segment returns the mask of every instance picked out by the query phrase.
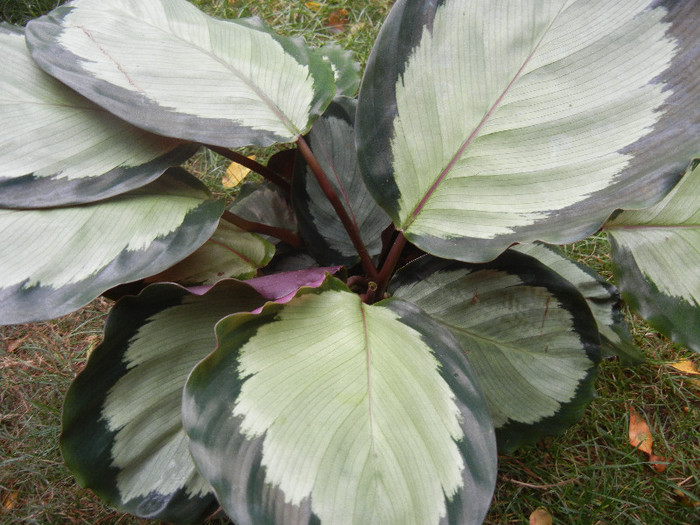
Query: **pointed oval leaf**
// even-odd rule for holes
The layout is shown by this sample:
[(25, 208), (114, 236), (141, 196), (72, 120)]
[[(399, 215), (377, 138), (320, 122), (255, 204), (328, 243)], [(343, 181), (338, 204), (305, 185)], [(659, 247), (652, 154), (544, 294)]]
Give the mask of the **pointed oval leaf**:
[(508, 450), (546, 435), (562, 431), (578, 419), (593, 395), (591, 387), (599, 354), (597, 326), (584, 299), (572, 285), (531, 257), (508, 251), (490, 264), (472, 265), (425, 256), (408, 265), (397, 274), (390, 288), (394, 296), (415, 303), (452, 332), (460, 343), (473, 366), (483, 390), (496, 427), (499, 431), (499, 449)]
[(228, 222), (220, 220), (218, 227), (211, 237), (199, 248), (193, 253), (172, 267), (154, 276), (147, 278), (147, 282), (171, 281), (190, 286), (197, 284), (201, 285), (212, 284), (222, 279), (230, 278), (247, 279), (254, 277), (258, 269), (266, 265), (272, 258), (275, 252), (274, 245), (255, 234), (247, 232)]
[(700, 3), (633, 0), (611, 4), (604, 0), (525, 0), (516, 2), (483, 0), (403, 1), (394, 6), (373, 49), (363, 81), (358, 111), (359, 159), (369, 190), (411, 242), (438, 256), (476, 262), (490, 261), (512, 243), (536, 240), (559, 243), (580, 239), (595, 231), (615, 208), (645, 206), (657, 202), (679, 176), (696, 151), (700, 133), (700, 83), (695, 66), (700, 59), (700, 26), (695, 22), (700, 16)]
[(329, 523), (335, 525), (367, 523), (396, 524), (481, 523), (489, 505), (496, 471), (492, 427), (468, 363), (452, 335), (411, 304), (392, 299), (369, 307), (337, 281), (330, 280), (324, 287), (301, 294), (285, 305), (267, 304), (260, 315), (233, 315), (217, 325), (218, 350), (195, 368), (187, 383), (182, 418), (191, 441), (191, 452), (201, 472), (211, 483), (226, 513), (239, 525), (264, 523), (289, 524)]
[(674, 340), (700, 353), (700, 162), (689, 171), (661, 202), (650, 208), (637, 211), (623, 211), (603, 227), (611, 239), (614, 272), (625, 300), (653, 326)]
[(617, 288), (591, 269), (584, 265), (568, 258), (558, 248), (540, 243), (516, 245), (510, 249), (533, 257), (560, 275), (576, 287), (586, 300), (591, 311), (596, 321), (601, 338), (601, 351), (605, 357), (617, 356), (626, 364), (632, 365), (639, 364), (645, 359), (639, 348), (635, 346), (630, 332), (621, 310), (621, 299)]
[(0, 73), (0, 120), (2, 124), (2, 135), (0, 139), (0, 206), (8, 208), (40, 208), (90, 202), (110, 197), (147, 184), (162, 174), (168, 167), (180, 164), (195, 152), (196, 146), (185, 146), (179, 141), (153, 135), (121, 121), (45, 73), (35, 64), (26, 48), (23, 29), (0, 23), (0, 47), (5, 66)]
[(334, 91), (332, 70), (319, 55), (310, 51), (302, 41), (278, 36), (254, 19), (226, 21), (209, 17), (185, 0), (116, 0), (108, 2), (97, 0), (76, 0), (29, 24), (27, 38), (32, 55), (43, 69), (96, 103), (134, 125), (159, 134), (215, 145), (233, 147), (291, 142), (306, 131), (332, 98)]
[(218, 505), (209, 485), (198, 473), (188, 451), (188, 440), (182, 428), (181, 411), (182, 391), (191, 368), (215, 348), (214, 324), (233, 312), (250, 311), (262, 305), (266, 300), (245, 283), (228, 280), (218, 284), (203, 295), (195, 295), (180, 286), (160, 284), (149, 287), (136, 297), (128, 297), (116, 303), (107, 320), (103, 342), (92, 352), (85, 368), (72, 383), (65, 399), (62, 422), (61, 450), (66, 463), (81, 485), (91, 489), (117, 509), (143, 517), (186, 523), (201, 520), (213, 512)]
[[(355, 149), (354, 122), (357, 102), (353, 99), (340, 97), (335, 99), (326, 112), (316, 123), (306, 138), (309, 145), (343, 204), (358, 229), (370, 255), (375, 256), (382, 252), (381, 233), (390, 224), (390, 220), (369, 194), (360, 174)], [(293, 184), (293, 203), (299, 223), (300, 232), (305, 239), (308, 250), (321, 264), (344, 264), (350, 267), (359, 261), (359, 256), (347, 232), (307, 164), (299, 154)]]
[(0, 259), (0, 324), (13, 324), (60, 316), (79, 308), (106, 290), (120, 284), (158, 273), (191, 254), (213, 234), (224, 206), (223, 202), (210, 200), (208, 191), (198, 180), (180, 168), (172, 168), (156, 181), (145, 187), (117, 197), (81, 206), (38, 210), (14, 210), (0, 209), (0, 236), (3, 240), (3, 255)]

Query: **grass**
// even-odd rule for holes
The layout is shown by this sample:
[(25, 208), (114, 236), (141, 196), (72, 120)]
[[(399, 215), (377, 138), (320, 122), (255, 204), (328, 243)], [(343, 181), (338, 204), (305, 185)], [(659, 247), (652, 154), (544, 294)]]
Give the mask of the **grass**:
[[(700, 520), (700, 382), (669, 367), (667, 363), (689, 358), (698, 361), (696, 354), (676, 346), (649, 328), (643, 321), (627, 312), (636, 342), (643, 350), (647, 361), (634, 369), (624, 368), (614, 359), (600, 364), (597, 397), (588, 408), (583, 419), (564, 434), (500, 458), (499, 481), (487, 525), (526, 524), (533, 509), (546, 508), (557, 524), (614, 525), (694, 524)], [(70, 382), (83, 366), (88, 352), (99, 342), (102, 325), (109, 303), (100, 298), (79, 312), (55, 321), (0, 329), (0, 524), (20, 523), (135, 524), (147, 522), (109, 510), (91, 493), (78, 487), (63, 463), (57, 446), (62, 398)], [(391, 3), (385, 0), (359, 0), (332, 2), (198, 0), (193, 2), (211, 14), (223, 17), (259, 16), (284, 34), (302, 35), (315, 46), (335, 41), (356, 53), (358, 61), (365, 62), (379, 25)], [(655, 471), (644, 453), (631, 447), (627, 436), (630, 406), (644, 416), (655, 439), (654, 453), (670, 461), (664, 473)], [(606, 237), (598, 236), (567, 247), (567, 253), (613, 280)], [(56, 5), (55, 1), (36, 2), (5, 0), (0, 2), (2, 16), (18, 24)], [(215, 191), (227, 192), (218, 185), (227, 163), (212, 153), (193, 158), (189, 168), (204, 176)]]

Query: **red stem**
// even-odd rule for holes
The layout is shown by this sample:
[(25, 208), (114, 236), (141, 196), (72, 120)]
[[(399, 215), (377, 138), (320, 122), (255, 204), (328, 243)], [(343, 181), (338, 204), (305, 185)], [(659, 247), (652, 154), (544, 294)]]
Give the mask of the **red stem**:
[(302, 245), (301, 239), (293, 232), (281, 228), (277, 228), (272, 226), (247, 220), (227, 210), (221, 215), (223, 219), (233, 224), (246, 231), (271, 236), (281, 240), (295, 248), (300, 248)]
[(390, 279), (397, 265), (404, 248), (408, 241), (400, 230), (390, 250), (378, 276), (376, 281), (377, 285), (376, 289), (368, 291), (366, 299), (369, 304), (382, 299), (387, 288)]
[(304, 138), (299, 136), (297, 142), (299, 150), (303, 156), (312, 172), (315, 176), (323, 192), (333, 207), (347, 232), (354, 246), (360, 257), (364, 269), (370, 279), (375, 280), (378, 278), (379, 274), (363, 242), (356, 224), (354, 223), (345, 209), (337, 193), (329, 181), (325, 173)]
[(204, 146), (214, 152), (257, 173), (276, 185), (288, 194), (291, 192), (291, 186), (287, 180), (275, 172), (255, 161), (239, 153), (224, 147), (204, 144)]

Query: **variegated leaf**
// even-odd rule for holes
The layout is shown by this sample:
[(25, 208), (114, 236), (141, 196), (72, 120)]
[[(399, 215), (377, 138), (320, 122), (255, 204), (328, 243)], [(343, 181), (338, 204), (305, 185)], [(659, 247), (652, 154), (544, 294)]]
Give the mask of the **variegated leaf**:
[(596, 321), (601, 338), (601, 352), (607, 356), (617, 356), (624, 362), (631, 365), (640, 363), (645, 359), (640, 349), (635, 346), (627, 324), (621, 312), (621, 299), (617, 288), (608, 282), (590, 268), (567, 257), (558, 248), (538, 243), (516, 245), (510, 249), (535, 258), (556, 272), (576, 287), (586, 300), (591, 311)]
[(185, 0), (110, 0), (76, 0), (27, 25), (27, 39), (33, 57), (46, 71), (107, 110), (141, 128), (167, 136), (222, 146), (237, 147), (253, 144), (263, 146), (281, 142), (291, 142), (306, 131), (332, 98), (335, 90), (332, 70), (317, 53), (311, 52), (302, 41), (276, 35), (255, 19), (224, 21), (207, 16)]
[(525, 443), (532, 443), (544, 435), (561, 432), (578, 419), (593, 395), (592, 384), (599, 355), (599, 338), (596, 324), (583, 297), (572, 285), (531, 257), (508, 251), (492, 262), (478, 265), (449, 261), (426, 256), (409, 264), (398, 273), (390, 287), (393, 296), (415, 303), (452, 332), (459, 341), (475, 371), (482, 387), (498, 433), (500, 447), (504, 452)]
[(4, 66), (0, 74), (0, 196), (0, 206), (8, 208), (41, 208), (96, 201), (145, 185), (158, 177), (170, 166), (178, 165), (194, 153), (195, 146), (185, 146), (179, 141), (153, 135), (121, 121), (45, 73), (35, 64), (26, 48), (23, 28), (0, 24), (0, 45)]
[[(228, 209), (235, 214), (247, 220), (295, 232), (297, 228), (297, 221), (291, 206), (287, 199), (277, 187), (270, 183), (243, 183), (234, 201)], [(274, 243), (278, 239), (271, 239)]]
[(490, 261), (514, 242), (540, 240), (556, 243), (575, 241), (594, 232), (617, 207), (638, 208), (658, 201), (685, 169), (700, 140), (700, 83), (696, 66), (700, 58), (700, 3), (696, 1), (624, 0), (611, 3), (607, 0), (474, 0), (416, 1), (398, 0), (383, 27), (370, 58), (361, 88), (357, 126), (360, 164), (369, 190), (411, 242), (438, 256), (476, 262)]
[[(326, 112), (317, 122), (307, 137), (310, 147), (344, 206), (360, 233), (371, 256), (379, 255), (382, 248), (381, 232), (390, 225), (390, 220), (369, 194), (360, 174), (355, 147), (354, 124), (357, 101), (346, 97), (340, 97), (335, 99)], [(293, 183), (293, 203), (299, 223), (299, 229), (305, 239), (309, 253), (322, 264), (343, 264), (351, 266), (359, 261), (359, 256), (346, 230), (332, 206), (325, 196), (317, 180), (303, 158), (299, 155)]]
[(81, 206), (33, 210), (0, 209), (0, 236), (3, 240), (3, 254), (0, 258), (0, 324), (12, 324), (56, 317), (77, 309), (111, 287), (158, 273), (191, 254), (211, 236), (215, 229), (224, 206), (223, 202), (210, 200), (208, 191), (198, 180), (180, 168), (172, 168), (156, 181), (140, 189), (109, 199)]
[(138, 296), (124, 298), (116, 304), (108, 318), (103, 341), (91, 354), (86, 367), (72, 383), (64, 402), (61, 448), (66, 463), (81, 485), (89, 488), (118, 509), (144, 517), (186, 523), (202, 520), (218, 506), (210, 486), (198, 473), (188, 451), (188, 440), (182, 428), (181, 409), (182, 391), (187, 377), (193, 367), (216, 347), (214, 325), (223, 317), (235, 312), (250, 311), (261, 306), (266, 300), (245, 283), (230, 280), (219, 283), (200, 296), (176, 285), (160, 284), (149, 286)]
[(694, 169), (690, 169), (676, 187), (658, 204), (650, 208), (637, 211), (624, 211), (606, 224), (604, 228), (611, 240), (614, 271), (625, 300), (653, 326), (674, 340), (700, 352), (700, 162), (696, 162)]
[(391, 299), (368, 307), (340, 283), (331, 278), (321, 289), (302, 292), (286, 305), (268, 304), (259, 315), (235, 314), (217, 325), (218, 350), (197, 366), (187, 382), (182, 417), (191, 442), (190, 450), (201, 473), (211, 483), (226, 513), (239, 525), (328, 523), (333, 525), (379, 523), (389, 525), (454, 523), (480, 524), (486, 512), (496, 474), (494, 432), (468, 363), (452, 335), (411, 304)]
[(222, 219), (213, 235), (199, 248), (186, 258), (167, 270), (147, 279), (148, 282), (171, 281), (186, 285), (203, 284), (213, 284), (217, 281), (227, 278), (249, 279), (255, 276), (258, 269), (266, 265), (271, 259), (275, 252), (274, 245), (255, 234), (244, 231), (232, 224)]
[(318, 52), (331, 66), (334, 74), (336, 86), (336, 97), (341, 96), (346, 96), (351, 97), (355, 96), (359, 88), (361, 79), (360, 70), (360, 64), (355, 61), (351, 52), (342, 48), (336, 44), (329, 44), (320, 48)]

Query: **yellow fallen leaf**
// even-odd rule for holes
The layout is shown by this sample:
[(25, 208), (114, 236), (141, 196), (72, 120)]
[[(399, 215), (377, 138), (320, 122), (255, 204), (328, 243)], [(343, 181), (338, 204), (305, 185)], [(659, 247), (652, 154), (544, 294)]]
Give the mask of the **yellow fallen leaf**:
[(682, 361), (676, 362), (668, 365), (681, 372), (688, 374), (696, 375), (700, 375), (700, 371), (698, 371), (694, 363), (690, 360), (686, 360)]
[[(226, 188), (232, 188), (241, 183), (250, 172), (251, 170), (237, 163), (233, 162), (228, 167), (225, 174), (222, 178), (222, 185)], [(252, 160), (256, 160), (254, 155), (247, 158)]]
[(530, 514), (529, 521), (529, 525), (552, 525), (553, 521), (552, 517), (546, 510), (542, 509), (537, 509)]
[(653, 439), (649, 427), (641, 416), (630, 406), (630, 415), (628, 435), (629, 435), (629, 442), (631, 446), (644, 452), (648, 455), (652, 455), (652, 449)]
[(322, 6), (323, 5), (318, 2), (305, 2), (305, 6), (310, 10), (315, 12), (319, 10)]

